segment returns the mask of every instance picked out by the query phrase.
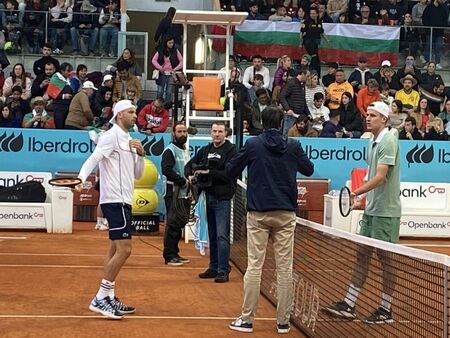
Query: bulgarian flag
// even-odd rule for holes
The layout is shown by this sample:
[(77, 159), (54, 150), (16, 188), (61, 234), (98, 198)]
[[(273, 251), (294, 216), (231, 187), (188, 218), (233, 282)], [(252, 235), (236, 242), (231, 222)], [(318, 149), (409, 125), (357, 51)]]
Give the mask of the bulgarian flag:
[[(320, 61), (337, 62), (343, 64), (356, 64), (359, 56), (366, 56), (369, 65), (380, 67), (382, 60), (389, 60), (392, 64), (396, 64), (398, 58), (400, 27), (369, 25), (347, 24), (330, 24), (324, 23), (324, 30), (331, 43), (329, 45), (323, 38), (319, 50)], [(286, 54), (299, 61), (306, 52), (300, 41), (300, 22), (247, 21), (237, 27), (234, 39), (234, 52), (248, 57), (258, 54), (266, 58), (278, 58)]]
[(47, 94), (50, 98), (55, 99), (61, 92), (66, 85), (70, 85), (70, 84), (69, 80), (64, 78), (59, 72), (57, 72), (51, 77), (50, 82), (47, 88)]

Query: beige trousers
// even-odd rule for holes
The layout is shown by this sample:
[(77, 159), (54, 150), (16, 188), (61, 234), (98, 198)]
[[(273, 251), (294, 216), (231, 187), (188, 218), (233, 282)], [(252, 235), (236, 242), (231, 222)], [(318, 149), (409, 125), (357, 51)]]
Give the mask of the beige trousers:
[(277, 322), (280, 324), (288, 324), (293, 304), (293, 282), (292, 277), (293, 255), (293, 249), (296, 220), (295, 212), (285, 211), (279, 211), (261, 212), (249, 211), (247, 215), (247, 240), (248, 262), (247, 270), (244, 277), (244, 300), (242, 308), (242, 318), (245, 322), (252, 323), (256, 312), (260, 292), (261, 276), (264, 263), (269, 235), (272, 239), (277, 273)]

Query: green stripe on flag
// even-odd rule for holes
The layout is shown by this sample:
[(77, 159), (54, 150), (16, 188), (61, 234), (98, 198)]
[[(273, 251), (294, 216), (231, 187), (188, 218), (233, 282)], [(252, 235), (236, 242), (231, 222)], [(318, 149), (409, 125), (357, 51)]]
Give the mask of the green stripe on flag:
[[(328, 45), (322, 38), (321, 47), (326, 48), (338, 49), (355, 52), (381, 53), (397, 53), (399, 48), (399, 40), (385, 40), (336, 36), (328, 35), (332, 45)], [(292, 46), (300, 46), (300, 33), (278, 32), (264, 32), (238, 31), (235, 34), (235, 42), (251, 45), (269, 45)]]
[(274, 45), (287, 45), (300, 46), (300, 33), (279, 32), (263, 32), (241, 31), (236, 31), (234, 39), (236, 43), (237, 42), (248, 44), (255, 44), (262, 45), (267, 44)]
[(322, 39), (320, 47), (325, 48), (339, 49), (344, 50), (358, 52), (373, 52), (377, 53), (381, 52), (386, 53), (398, 53), (399, 49), (399, 40), (380, 40), (360, 38), (350, 38), (343, 36), (328, 36), (329, 40), (331, 41), (331, 45), (328, 45), (327, 42)]

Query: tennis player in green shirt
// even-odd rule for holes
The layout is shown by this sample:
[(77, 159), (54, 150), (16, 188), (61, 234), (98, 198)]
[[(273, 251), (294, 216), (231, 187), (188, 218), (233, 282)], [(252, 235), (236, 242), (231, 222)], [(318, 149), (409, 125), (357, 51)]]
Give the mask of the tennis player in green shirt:
[[(367, 129), (374, 135), (369, 144), (368, 153), (368, 173), (365, 182), (351, 194), (353, 208), (358, 208), (361, 195), (366, 194), (367, 198), (367, 204), (361, 221), (360, 235), (392, 243), (397, 243), (399, 239), (399, 231), (401, 211), (400, 196), (400, 171), (399, 144), (396, 136), (388, 131), (387, 124), (389, 117), (389, 107), (383, 102), (375, 102), (369, 105), (367, 113)], [(325, 308), (325, 311), (335, 316), (348, 319), (356, 318), (355, 306), (359, 293), (367, 278), (369, 269), (369, 265), (374, 248), (362, 244), (358, 249), (356, 266), (353, 272), (350, 286), (344, 300)], [(396, 277), (394, 268), (388, 255), (385, 251), (377, 249), (377, 255), (382, 265), (383, 283), (380, 306), (364, 322), (371, 324), (393, 323), (391, 306)]]

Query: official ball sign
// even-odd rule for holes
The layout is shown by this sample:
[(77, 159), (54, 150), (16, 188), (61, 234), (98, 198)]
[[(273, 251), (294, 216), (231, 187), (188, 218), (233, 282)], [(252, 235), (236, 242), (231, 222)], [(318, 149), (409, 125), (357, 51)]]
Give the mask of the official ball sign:
[(134, 215), (132, 223), (132, 235), (159, 235), (159, 213), (154, 215)]

